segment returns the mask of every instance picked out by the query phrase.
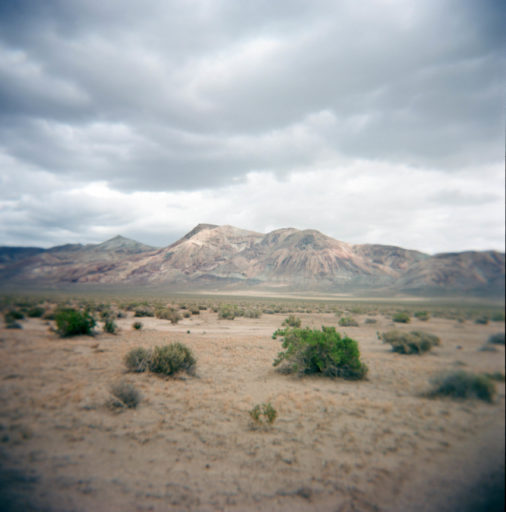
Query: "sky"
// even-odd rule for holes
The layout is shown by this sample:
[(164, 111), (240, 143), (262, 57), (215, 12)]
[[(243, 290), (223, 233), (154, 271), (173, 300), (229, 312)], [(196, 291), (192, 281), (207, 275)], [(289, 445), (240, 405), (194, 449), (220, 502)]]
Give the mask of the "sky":
[(14, 0), (0, 2), (0, 245), (49, 247), (67, 243), (98, 243), (119, 234), (155, 246), (168, 246), (199, 223), (227, 224), (264, 233), (283, 227), (318, 230), (343, 242), (396, 245), (431, 253), (492, 249), (504, 251), (505, 219), (505, 136), (506, 4), (501, 0), (174, 0)]

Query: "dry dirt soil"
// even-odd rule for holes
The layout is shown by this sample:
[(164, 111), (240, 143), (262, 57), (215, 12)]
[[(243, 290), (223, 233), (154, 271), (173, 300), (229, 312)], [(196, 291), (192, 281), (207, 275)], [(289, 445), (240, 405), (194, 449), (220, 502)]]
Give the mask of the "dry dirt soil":
[[(62, 339), (48, 329), (47, 321), (39, 319), (22, 320), (23, 330), (0, 329), (0, 511), (334, 511), (410, 511), (499, 510), (503, 506), (505, 382), (498, 382), (495, 403), (424, 398), (431, 376), (443, 370), (463, 369), (475, 372), (504, 372), (504, 346), (495, 346), (496, 352), (479, 350), (491, 334), (504, 330), (504, 321), (484, 325), (437, 318), (395, 326), (402, 330), (422, 329), (440, 336), (442, 344), (423, 356), (395, 355), (375, 334), (392, 328), (391, 319), (377, 314), (377, 324), (365, 324), (365, 315), (355, 315), (361, 327), (337, 328), (358, 341), (363, 360), (369, 367), (368, 380), (358, 382), (282, 375), (271, 365), (281, 345), (270, 337), (287, 315), (264, 315), (258, 319), (217, 320), (217, 314), (207, 311), (174, 325), (164, 320), (142, 318), (143, 330), (132, 330), (133, 316), (118, 320), (120, 333)], [(197, 375), (168, 378), (149, 373), (127, 374), (123, 358), (134, 346), (152, 347), (174, 341), (185, 342), (197, 357)], [(111, 385), (123, 378), (136, 385), (144, 397), (137, 408), (116, 412), (108, 406)], [(271, 402), (279, 414), (272, 427), (256, 428), (247, 412), (257, 403)], [(304, 326), (337, 325), (337, 316), (330, 314), (300, 314)]]

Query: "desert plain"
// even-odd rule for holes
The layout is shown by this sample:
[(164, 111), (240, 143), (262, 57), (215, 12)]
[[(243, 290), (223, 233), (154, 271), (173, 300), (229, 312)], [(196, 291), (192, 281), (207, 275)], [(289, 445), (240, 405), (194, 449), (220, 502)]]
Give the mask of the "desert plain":
[[(155, 317), (134, 318), (134, 312), (123, 309), (116, 334), (104, 333), (99, 320), (95, 336), (60, 337), (54, 330), (54, 321), (41, 318), (20, 319), (21, 329), (0, 328), (0, 511), (123, 511), (321, 511), (326, 512), (499, 510), (504, 502), (504, 438), (505, 430), (504, 345), (487, 345), (488, 336), (504, 331), (504, 320), (478, 324), (472, 314), (459, 316), (459, 308), (441, 308), (425, 322), (412, 316), (409, 324), (392, 323), (392, 313), (407, 306), (374, 302), (350, 304), (330, 301), (288, 302), (255, 318), (220, 319), (207, 298), (203, 309), (175, 324)], [(357, 381), (281, 374), (272, 364), (282, 345), (271, 336), (292, 313), (307, 327), (333, 326), (358, 342), (362, 360), (369, 368), (367, 380)], [(179, 374), (171, 377), (127, 371), (123, 358), (132, 348), (161, 346), (178, 340), (190, 347), (197, 360), (195, 375)], [(432, 378), (440, 372), (462, 369), (475, 373), (500, 374), (493, 402), (426, 397)], [(378, 334), (394, 328), (403, 331), (422, 329), (439, 337), (441, 344), (423, 355), (399, 355), (379, 339)], [(111, 385), (123, 380), (133, 384), (143, 396), (136, 408), (111, 408)], [(272, 425), (257, 425), (248, 413), (255, 405), (269, 402), (278, 413)], [(337, 324), (342, 315), (353, 316), (359, 326), (343, 328)], [(275, 298), (256, 306), (265, 311)], [(165, 304), (175, 305), (182, 299), (167, 299)], [(140, 330), (133, 329), (134, 320), (143, 322)], [(115, 311), (122, 310), (119, 301), (111, 303)], [(54, 301), (45, 301), (43, 306), (50, 310)], [(427, 307), (409, 303), (413, 310)], [(226, 302), (221, 296), (213, 301)]]

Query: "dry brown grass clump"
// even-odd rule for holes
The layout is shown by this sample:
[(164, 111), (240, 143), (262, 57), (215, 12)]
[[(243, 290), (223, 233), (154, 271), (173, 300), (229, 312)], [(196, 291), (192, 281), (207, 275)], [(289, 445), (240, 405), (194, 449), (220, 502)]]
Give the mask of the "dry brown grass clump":
[(184, 371), (189, 374), (194, 374), (196, 364), (196, 360), (190, 348), (178, 342), (162, 346), (157, 346), (152, 350), (147, 349), (140, 347), (133, 349), (126, 354), (124, 362), (129, 371), (140, 373), (148, 370), (154, 373), (158, 373), (166, 375), (172, 375), (180, 371)]
[(496, 392), (495, 384), (488, 376), (476, 374), (460, 370), (454, 372), (441, 374), (435, 377), (432, 381), (432, 388), (427, 395), (430, 397), (437, 397), (446, 396), (451, 398), (460, 399), (476, 398), (488, 402), (492, 402)]
[(422, 331), (412, 331), (408, 333), (407, 333), (394, 330), (383, 333), (381, 337), (384, 343), (389, 343), (392, 347), (392, 351), (403, 354), (421, 354), (430, 351), (435, 346), (440, 345), (440, 339), (435, 335)]

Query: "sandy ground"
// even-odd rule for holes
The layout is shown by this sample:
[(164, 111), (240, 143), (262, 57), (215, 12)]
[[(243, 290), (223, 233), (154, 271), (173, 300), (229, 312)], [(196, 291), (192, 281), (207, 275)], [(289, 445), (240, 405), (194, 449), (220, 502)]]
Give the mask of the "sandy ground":
[[(5, 511), (333, 511), (410, 511), (499, 510), (504, 483), (504, 383), (497, 383), (498, 395), (496, 402), (433, 400), (420, 396), (428, 387), (430, 377), (441, 370), (461, 368), (478, 372), (504, 372), (504, 346), (497, 346), (497, 352), (478, 351), (490, 334), (504, 330), (504, 322), (479, 325), (438, 318), (395, 327), (402, 329), (422, 328), (441, 337), (442, 345), (424, 356), (396, 355), (376, 338), (376, 331), (392, 329), (391, 319), (376, 315), (377, 324), (364, 325), (365, 316), (356, 315), (361, 327), (337, 328), (357, 340), (369, 370), (368, 381), (352, 382), (311, 377), (301, 378), (279, 374), (271, 365), (281, 345), (270, 337), (287, 315), (264, 315), (258, 319), (217, 320), (217, 314), (207, 311), (174, 325), (163, 320), (142, 318), (143, 330), (132, 330), (133, 317), (118, 320), (119, 335), (99, 334), (95, 337), (58, 338), (41, 319), (23, 320), (23, 330), (0, 329), (0, 510)], [(148, 373), (126, 374), (123, 358), (130, 349), (139, 346), (150, 347), (179, 340), (191, 347), (197, 358), (197, 375), (166, 378)], [(116, 413), (106, 406), (111, 384), (123, 378), (135, 384), (144, 396), (138, 408)], [(248, 412), (255, 404), (270, 401), (279, 414), (272, 428), (254, 429)], [(338, 318), (331, 314), (300, 314), (305, 326), (337, 325)]]

